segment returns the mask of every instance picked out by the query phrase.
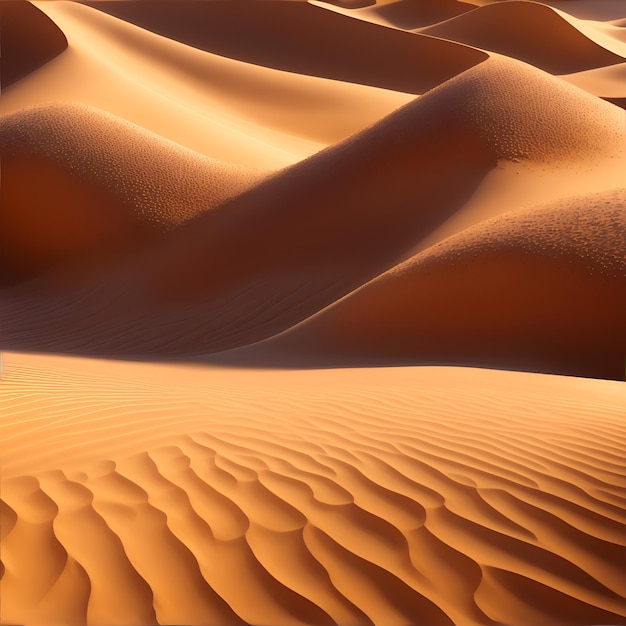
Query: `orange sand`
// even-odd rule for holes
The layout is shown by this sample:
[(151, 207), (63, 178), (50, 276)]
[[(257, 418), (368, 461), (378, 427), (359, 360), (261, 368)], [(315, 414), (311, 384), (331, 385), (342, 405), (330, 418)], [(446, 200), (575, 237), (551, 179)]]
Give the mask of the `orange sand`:
[(77, 623), (87, 615), (89, 623), (280, 624), (552, 624), (625, 623), (623, 482), (625, 392), (622, 383), (460, 368), (405, 368), (299, 371), (239, 370), (88, 360), (7, 353), (3, 384), (3, 623)]
[(333, 0), (157, 0), (94, 2), (1, 0), (2, 49), (0, 247), (0, 626), (204, 625), (557, 626), (626, 625), (626, 393), (623, 382), (626, 363), (626, 118), (624, 85), (626, 9), (622, 0)]

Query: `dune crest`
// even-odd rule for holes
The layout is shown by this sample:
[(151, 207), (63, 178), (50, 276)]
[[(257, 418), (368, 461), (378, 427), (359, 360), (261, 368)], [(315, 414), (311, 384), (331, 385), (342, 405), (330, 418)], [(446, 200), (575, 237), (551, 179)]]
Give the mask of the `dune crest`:
[[(458, 44), (386, 28), (354, 19), (306, 2), (274, 0), (211, 0), (151, 0), (151, 11), (145, 12), (142, 0), (128, 0), (124, 2), (97, 0), (86, 4), (168, 37), (215, 54), (286, 71), (369, 85), (416, 94), (422, 93), (484, 60), (485, 54)], [(407, 73), (398, 59), (415, 59), (412, 72)]]
[[(522, 0), (516, 0), (486, 5), (437, 25), (418, 31), (423, 33), (463, 43), (503, 54), (524, 61), (548, 72), (557, 74), (570, 73), (623, 62), (622, 57), (602, 47), (579, 31), (556, 11), (540, 3)], [(527, 34), (533, 32), (532, 38)]]
[[(348, 6), (344, 3), (336, 3), (342, 8), (338, 10), (346, 15), (367, 21), (404, 30), (409, 30), (432, 25), (452, 18), (474, 9), (473, 4), (459, 0), (426, 0), (418, 4), (409, 0), (390, 0), (392, 1), (374, 2), (364, 8)], [(318, 6), (329, 6), (326, 2), (316, 0), (310, 1)]]
[(2, 44), (2, 52), (0, 63), (0, 73), (1, 87), (5, 88), (19, 80), (62, 53), (67, 47), (68, 43), (62, 31), (43, 12), (26, 0), (1, 0), (0, 5), (0, 37)]

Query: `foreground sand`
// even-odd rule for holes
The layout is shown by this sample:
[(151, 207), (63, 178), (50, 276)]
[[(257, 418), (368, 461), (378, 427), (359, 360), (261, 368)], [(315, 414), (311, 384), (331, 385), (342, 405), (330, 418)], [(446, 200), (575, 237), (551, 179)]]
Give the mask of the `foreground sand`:
[(403, 368), (305, 371), (237, 370), (175, 365), (154, 365), (8, 353), (4, 355), (2, 409), (3, 623), (77, 623), (114, 624), (182, 623), (193, 624), (538, 624), (626, 623), (624, 563), (624, 476), (626, 392), (622, 383), (460, 368)]
[(89, 2), (0, 0), (2, 48), (0, 243), (0, 620), (1, 626), (138, 626), (150, 624), (306, 626), (561, 626), (626, 625), (626, 388), (624, 382), (626, 346), (626, 11), (623, 0), (337, 0), (333, 2), (265, 0), (134, 0)]

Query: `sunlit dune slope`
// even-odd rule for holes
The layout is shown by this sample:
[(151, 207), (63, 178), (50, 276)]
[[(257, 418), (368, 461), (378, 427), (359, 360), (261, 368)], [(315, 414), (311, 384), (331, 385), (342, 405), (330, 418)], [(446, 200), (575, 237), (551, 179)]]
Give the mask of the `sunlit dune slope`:
[(33, 5), (25, 0), (1, 0), (0, 5), (0, 73), (1, 87), (4, 88), (22, 78), (60, 54), (67, 48), (67, 41), (63, 33), (46, 15)]
[(59, 264), (69, 268), (78, 264), (83, 271), (85, 261), (110, 257), (135, 248), (183, 224), (204, 211), (208, 211), (258, 181), (260, 174), (204, 157), (104, 112), (81, 105), (57, 104), (25, 109), (0, 119), (0, 138), (3, 148), (2, 157), (3, 183), (0, 192), (0, 266), (3, 279), (24, 277)]
[(291, 372), (231, 370), (7, 354), (1, 397), (0, 450), (2, 454), (2, 622), (9, 624), (167, 624), (307, 626), (311, 625), (546, 626), (626, 623), (623, 476), (625, 394), (616, 382), (457, 368), (396, 368)]
[[(256, 64), (302, 74), (307, 74), (412, 93), (422, 93), (485, 59), (481, 52), (452, 43), (390, 29), (351, 18), (305, 2), (284, 2), (280, 0), (211, 0), (152, 0), (149, 11), (145, 10), (142, 0), (128, 0), (124, 2), (88, 2), (89, 5), (163, 35), (209, 52)], [(413, 68), (407, 73), (407, 62)]]
[(161, 36), (87, 6), (73, 2), (43, 2), (40, 7), (66, 34), (71, 47), (65, 53), (24, 80), (3, 91), (0, 107), (1, 112), (14, 112), (24, 107), (52, 101), (76, 101), (102, 109), (213, 158), (265, 170), (277, 169), (300, 160), (368, 126), (409, 101), (412, 95), (367, 86), (281, 71), (211, 54)]
[(5, 296), (5, 346), (77, 351), (199, 353), (227, 349), (259, 340), (288, 328), (408, 257), (419, 242), (458, 210), (500, 160), (518, 160), (521, 167), (588, 166), (599, 159), (624, 159), (624, 112), (525, 64), (493, 58), (404, 107), (362, 133), (276, 175), (218, 209), (196, 219), (140, 261), (100, 279), (98, 289), (60, 295), (54, 307), (19, 297)]
[(484, 6), (419, 32), (475, 46), (519, 59), (552, 73), (570, 73), (622, 62), (622, 57), (604, 48), (582, 33), (553, 9), (537, 2), (516, 0)]
[(626, 349), (626, 261), (623, 253), (626, 240), (626, 189), (613, 192), (565, 200), (547, 207), (509, 213), (480, 224), (442, 242), (378, 278), (314, 318), (276, 340), (275, 348), (285, 347), (306, 362), (307, 352), (326, 356), (327, 361), (360, 363), (437, 362), (495, 365), (598, 377), (623, 379)]
[(562, 79), (600, 97), (607, 98), (626, 98), (626, 62), (612, 66), (579, 72), (561, 76)]

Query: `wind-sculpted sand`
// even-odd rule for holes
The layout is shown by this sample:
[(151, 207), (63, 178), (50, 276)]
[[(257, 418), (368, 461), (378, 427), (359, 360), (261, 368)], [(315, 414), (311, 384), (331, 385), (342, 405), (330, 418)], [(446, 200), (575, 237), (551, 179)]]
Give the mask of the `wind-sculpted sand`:
[(2, 42), (0, 249), (0, 625), (4, 626), (204, 625), (565, 626), (626, 625), (626, 357), (626, 113), (623, 109), (626, 13), (621, 0), (431, 0), (243, 1), (162, 0), (76, 1), (0, 1)]
[(625, 623), (626, 611), (621, 563), (626, 555), (623, 532), (624, 389), (620, 383), (461, 368), (419, 368), (299, 371), (245, 371), (29, 356), (8, 353), (5, 358), (3, 408), (3, 622), (89, 623), (282, 624), (556, 624)]
[[(489, 4), (420, 31), (425, 34), (464, 43), (519, 59), (551, 73), (563, 74), (616, 64), (624, 61), (623, 57), (605, 48), (576, 28), (577, 22), (571, 23), (557, 10), (537, 2), (522, 0)], [(563, 9), (568, 10), (565, 3)]]
[(623, 252), (626, 239), (626, 189), (614, 192), (570, 199), (544, 207), (508, 213), (481, 223), (447, 239), (399, 265), (265, 347), (284, 347), (286, 353), (303, 362), (312, 356), (340, 363), (384, 363), (411, 362), (417, 354), (434, 362), (458, 360), (506, 366), (513, 357), (520, 367), (535, 369), (543, 366), (570, 374), (620, 379), (624, 376), (626, 336), (623, 315), (626, 299), (626, 259)]

